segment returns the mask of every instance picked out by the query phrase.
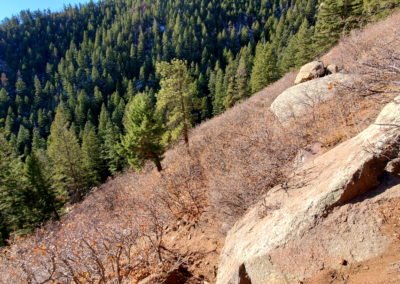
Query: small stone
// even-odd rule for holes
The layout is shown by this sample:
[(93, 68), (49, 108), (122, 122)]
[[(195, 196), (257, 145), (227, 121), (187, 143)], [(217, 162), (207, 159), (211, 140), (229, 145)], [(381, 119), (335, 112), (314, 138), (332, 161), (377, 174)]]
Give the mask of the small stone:
[(301, 67), (301, 68), (296, 78), (295, 83), (296, 84), (298, 84), (321, 77), (325, 74), (325, 70), (324, 65), (321, 61), (313, 61)]
[(400, 157), (389, 162), (386, 167), (385, 170), (390, 173), (394, 175), (400, 176)]
[(334, 74), (339, 72), (339, 67), (335, 64), (329, 64), (326, 69), (328, 74)]

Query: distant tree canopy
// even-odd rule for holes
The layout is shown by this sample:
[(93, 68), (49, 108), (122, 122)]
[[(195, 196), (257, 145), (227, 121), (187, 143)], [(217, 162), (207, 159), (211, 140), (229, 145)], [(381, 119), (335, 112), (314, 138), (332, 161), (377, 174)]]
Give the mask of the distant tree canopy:
[[(0, 23), (0, 118), (2, 167), (8, 169), (0, 173), (1, 234), (4, 240), (13, 231), (28, 230), (48, 218), (57, 217), (61, 205), (67, 202), (79, 202), (91, 188), (130, 164), (137, 167), (142, 166), (145, 160), (152, 160), (160, 171), (163, 150), (182, 137), (189, 146), (189, 130), (193, 125), (220, 113), (277, 79), (288, 70), (298, 67), (326, 50), (351, 29), (387, 13), (391, 9), (399, 6), (398, 0), (204, 0), (197, 1), (165, 0), (103, 0), (73, 7), (69, 6), (59, 13), (25, 11)], [(29, 194), (47, 195), (43, 200), (28, 198)]]

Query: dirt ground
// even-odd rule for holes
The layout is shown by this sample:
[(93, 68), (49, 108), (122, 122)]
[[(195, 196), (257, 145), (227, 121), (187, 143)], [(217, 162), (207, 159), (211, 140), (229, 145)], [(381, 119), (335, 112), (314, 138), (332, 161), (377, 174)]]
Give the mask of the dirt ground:
[(339, 284), (345, 283), (348, 284), (383, 284), (400, 283), (400, 199), (395, 199), (381, 204), (380, 210), (385, 219), (385, 225), (382, 229), (383, 232), (393, 239), (392, 245), (382, 255), (364, 262), (349, 264), (344, 260), (343, 260), (341, 269), (323, 270), (314, 277), (304, 282), (303, 284), (322, 284), (320, 283)]

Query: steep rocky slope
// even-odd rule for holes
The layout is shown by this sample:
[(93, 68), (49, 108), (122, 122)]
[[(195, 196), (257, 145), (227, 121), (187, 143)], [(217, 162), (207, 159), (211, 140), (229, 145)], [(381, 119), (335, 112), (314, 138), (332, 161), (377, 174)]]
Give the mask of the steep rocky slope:
[[(384, 221), (382, 214), (377, 214), (382, 202), (399, 201), (400, 195), (399, 179), (391, 178), (391, 186), (384, 184), (374, 193), (378, 197), (370, 198), (365, 197), (357, 201), (355, 197), (361, 197), (364, 193), (377, 188), (385, 177), (385, 168), (390, 161), (397, 158), (400, 144), (400, 96), (386, 106), (373, 124), (357, 136), (339, 145), (333, 149), (309, 162), (294, 173), (292, 178), (285, 183), (270, 190), (261, 202), (252, 208), (231, 230), (228, 234), (222, 254), (218, 274), (217, 283), (241, 283), (246, 276), (253, 283), (296, 283), (314, 275), (320, 270), (336, 268), (341, 265), (364, 261), (380, 255), (398, 240), (398, 235), (394, 238), (381, 231)], [(399, 279), (399, 275), (393, 275), (392, 280)]]
[[(363, 134), (358, 134), (373, 123), (383, 107), (395, 97), (395, 92), (386, 92), (381, 89), (374, 96), (364, 89), (383, 82), (388, 90), (392, 90), (391, 84), (399, 81), (399, 73), (376, 66), (376, 57), (383, 66), (393, 66), (392, 55), (398, 53), (399, 13), (388, 20), (354, 36), (343, 43), (340, 47), (358, 52), (340, 52), (348, 58), (339, 60), (331, 54), (323, 58), (325, 65), (337, 62), (346, 72), (365, 78), (363, 86), (355, 84), (347, 88), (339, 88), (330, 99), (311, 106), (307, 111), (282, 124), (269, 109), (273, 101), (294, 84), (296, 73), (291, 73), (248, 100), (192, 130), (190, 151), (183, 145), (177, 145), (166, 153), (164, 162), (165, 169), (160, 176), (149, 164), (142, 173), (128, 172), (93, 190), (82, 203), (72, 206), (60, 222), (48, 224), (27, 239), (17, 240), (0, 254), (0, 283), (39, 283), (46, 282), (63, 283), (73, 280), (77, 283), (215, 283), (218, 269), (220, 284), (247, 273), (257, 283), (246, 261), (256, 255), (271, 254), (276, 275), (288, 275), (294, 279), (312, 283), (329, 283), (330, 278), (358, 278), (357, 274), (363, 274), (375, 271), (369, 263), (377, 255), (383, 256), (386, 262), (398, 257), (385, 250), (396, 244), (391, 235), (397, 232), (394, 227), (398, 212), (390, 209), (396, 208), (397, 182), (394, 177), (388, 178), (383, 166), (388, 162), (387, 151), (374, 143), (381, 139), (387, 145), (394, 143), (395, 128), (372, 124)], [(390, 104), (391, 110), (384, 112), (377, 122), (398, 123), (392, 112), (398, 110), (398, 104)], [(350, 235), (364, 240), (354, 244), (354, 250), (348, 250)], [(220, 263), (220, 257), (227, 231), (230, 231)], [(270, 265), (268, 256), (265, 262), (255, 260), (251, 263)], [(251, 236), (250, 223), (260, 236)], [(387, 38), (383, 39), (378, 31), (385, 28)], [(369, 74), (377, 74), (378, 82), (370, 80)], [(385, 179), (391, 189), (384, 191)], [(370, 42), (377, 42), (372, 53)], [(371, 196), (361, 195), (370, 189)], [(243, 232), (244, 236), (238, 236), (234, 231)], [(244, 218), (230, 230), (244, 214)], [(265, 193), (268, 198), (260, 202)], [(230, 240), (238, 241), (230, 246)], [(391, 273), (396, 266), (389, 267)], [(259, 270), (263, 273), (272, 270)]]

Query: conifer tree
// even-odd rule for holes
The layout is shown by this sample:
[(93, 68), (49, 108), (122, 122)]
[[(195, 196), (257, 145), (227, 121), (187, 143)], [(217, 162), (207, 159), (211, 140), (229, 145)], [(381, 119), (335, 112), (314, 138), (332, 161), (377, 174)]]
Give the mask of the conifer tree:
[(28, 151), (27, 147), (30, 140), (30, 134), (29, 130), (22, 125), (21, 124), (17, 137), (17, 143), (16, 147), (18, 151), (18, 153), (23, 154), (28, 152)]
[(103, 162), (101, 158), (101, 146), (98, 138), (96, 132), (95, 127), (89, 122), (87, 122), (84, 129), (82, 137), (82, 162), (86, 177), (86, 182), (89, 188), (90, 187), (97, 184), (101, 181), (101, 177)]
[(18, 78), (15, 85), (15, 88), (17, 96), (22, 97), (24, 97), (25, 96), (27, 91), (27, 87), (25, 83), (21, 77), (22, 76), (18, 76)]
[(224, 109), (226, 109), (232, 106), (236, 100), (235, 98), (237, 93), (236, 84), (236, 78), (237, 62), (236, 58), (235, 60), (231, 54), (229, 57), (228, 55), (228, 64), (225, 69), (224, 84), (225, 94), (223, 102)]
[(5, 124), (5, 119), (9, 105), (10, 100), (9, 99), (7, 91), (3, 88), (1, 89), (0, 90), (0, 127)]
[(242, 49), (241, 53), (238, 55), (240, 56), (239, 63), (237, 68), (235, 77), (236, 79), (236, 91), (237, 93), (234, 102), (239, 101), (251, 95), (251, 92), (249, 84), (252, 61), (252, 59), (250, 51), (250, 46)]
[(109, 119), (109, 114), (106, 107), (104, 103), (103, 103), (101, 107), (101, 109), (98, 121), (98, 132), (101, 143), (104, 143), (104, 139), (106, 131), (108, 121), (110, 118)]
[(361, 25), (360, 18), (362, 11), (362, 0), (325, 0), (320, 5), (316, 26), (315, 45), (316, 50), (321, 52), (334, 45), (340, 37), (352, 29)]
[(185, 143), (188, 147), (189, 143), (189, 129), (191, 128), (192, 118), (191, 112), (193, 105), (193, 97), (195, 86), (193, 81), (186, 66), (187, 62), (175, 59), (170, 62), (172, 63), (164, 62), (158, 63), (156, 67), (157, 71), (161, 78), (160, 83), (161, 88), (157, 96), (157, 111), (164, 115), (168, 130), (164, 139), (166, 143), (175, 141), (183, 134)]
[(41, 151), (45, 149), (46, 145), (46, 140), (41, 136), (40, 131), (38, 128), (34, 128), (33, 130), (32, 141), (32, 152), (39, 151)]
[(368, 17), (367, 20), (373, 20), (389, 14), (392, 10), (390, 10), (394, 8), (400, 6), (400, 2), (397, 0), (364, 0), (363, 3), (363, 13)]
[(51, 127), (50, 135), (48, 139), (48, 147), (47, 152), (50, 160), (52, 173), (52, 183), (53, 187), (57, 192), (60, 197), (73, 203), (77, 202), (81, 200), (86, 190), (85, 170), (82, 163), (82, 153), (75, 132), (66, 118), (66, 112), (62, 104), (57, 109), (56, 115)]
[(108, 119), (106, 125), (103, 138), (103, 143), (101, 149), (101, 153), (102, 157), (106, 162), (108, 166), (108, 170), (111, 174), (115, 174), (116, 172), (121, 171), (125, 167), (126, 163), (126, 159), (120, 153), (120, 146), (119, 148), (120, 141), (119, 137), (120, 133), (118, 127), (116, 127), (110, 119)]
[(57, 202), (54, 193), (50, 187), (48, 179), (44, 176), (43, 171), (44, 166), (39, 160), (36, 153), (31, 155), (26, 158), (25, 167), (20, 158), (17, 157), (2, 133), (0, 133), (0, 210), (0, 238), (0, 243), (7, 239), (10, 232), (20, 234), (24, 234), (30, 232), (35, 227), (53, 217), (58, 220), (59, 216), (57, 211), (60, 205)]
[(299, 30), (296, 35), (297, 52), (295, 55), (294, 59), (295, 65), (296, 67), (300, 67), (311, 60), (314, 54), (312, 43), (313, 33), (313, 29), (309, 27), (308, 19), (304, 19), (302, 24), (299, 29)]
[(163, 132), (160, 118), (156, 112), (152, 108), (149, 96), (146, 94), (142, 93), (135, 96), (127, 106), (125, 111), (124, 122), (125, 134), (121, 140), (121, 145), (130, 165), (138, 169), (142, 167), (145, 161), (149, 160), (153, 161), (156, 166), (158, 171), (162, 170), (161, 162), (164, 149), (161, 143)]
[(271, 44), (267, 43), (268, 44), (259, 43), (256, 48), (256, 52), (254, 60), (254, 64), (251, 75), (250, 81), (252, 92), (254, 93), (260, 90), (265, 87), (270, 83), (274, 81), (278, 78), (279, 74), (277, 69), (277, 65), (276, 54), (274, 48)]
[(39, 158), (37, 153), (33, 153), (27, 157), (25, 164), (25, 174), (28, 188), (29, 188), (28, 194), (28, 198), (30, 205), (30, 209), (32, 212), (32, 225), (38, 225), (49, 219), (53, 217), (58, 220), (60, 217), (58, 211), (62, 204), (59, 203), (56, 198), (56, 194), (50, 185), (50, 181), (48, 177), (44, 174), (43, 170), (45, 167)]
[(284, 73), (293, 68), (296, 67), (296, 63), (295, 58), (299, 50), (298, 42), (296, 34), (289, 39), (289, 42), (287, 46), (283, 51), (279, 62), (279, 68), (281, 73)]
[(41, 102), (42, 96), (43, 91), (41, 83), (37, 75), (35, 75), (34, 80), (34, 86), (35, 90), (34, 99), (34, 107), (37, 108), (39, 107)]
[(213, 85), (210, 85), (210, 89), (213, 95), (213, 115), (217, 115), (221, 113), (225, 110), (224, 105), (225, 94), (224, 83), (224, 76), (223, 71), (220, 67), (219, 64), (217, 64), (214, 71), (214, 76), (215, 76), (214, 80)]
[(19, 230), (27, 223), (25, 212), (27, 211), (25, 207), (26, 201), (25, 195), (26, 189), (23, 172), (23, 166), (21, 162), (6, 139), (4, 133), (0, 132), (0, 210), (0, 224), (1, 238), (0, 243), (4, 243), (9, 236), (11, 232)]

